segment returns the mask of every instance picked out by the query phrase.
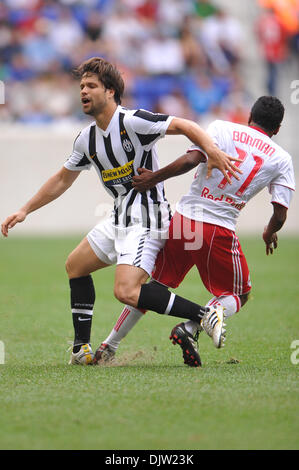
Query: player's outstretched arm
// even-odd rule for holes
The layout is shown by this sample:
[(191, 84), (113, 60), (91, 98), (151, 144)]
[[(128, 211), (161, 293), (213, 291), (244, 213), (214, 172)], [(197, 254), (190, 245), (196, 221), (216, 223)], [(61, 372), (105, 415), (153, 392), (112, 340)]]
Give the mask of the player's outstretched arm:
[(239, 180), (237, 173), (243, 173), (233, 162), (236, 161), (242, 161), (237, 157), (233, 157), (220, 150), (215, 144), (212, 139), (199, 125), (192, 121), (186, 119), (174, 117), (172, 120), (167, 130), (167, 134), (177, 135), (181, 134), (184, 135), (206, 152), (208, 159), (207, 167), (208, 165), (207, 178), (211, 177), (212, 169), (215, 168), (219, 169), (223, 174), (226, 180), (231, 184), (231, 179), (228, 172), (235, 178)]
[(132, 185), (138, 192), (143, 192), (155, 186), (160, 182), (164, 181), (172, 177), (178, 176), (185, 173), (189, 171), (195, 167), (201, 162), (205, 162), (206, 160), (204, 156), (197, 150), (193, 150), (178, 158), (168, 165), (154, 172), (145, 168), (138, 168), (139, 175), (134, 175)]
[(274, 250), (278, 245), (278, 240), (277, 233), (283, 226), (286, 220), (287, 216), (287, 208), (279, 204), (273, 202), (273, 214), (268, 224), (265, 228), (263, 234), (263, 239), (266, 245), (266, 255), (273, 254)]
[(18, 211), (6, 218), (6, 219), (1, 225), (1, 232), (7, 238), (9, 229), (13, 228), (16, 224), (24, 221), (27, 215), (45, 205), (56, 199), (68, 189), (76, 179), (80, 172), (70, 171), (63, 167), (59, 172), (52, 176), (28, 202)]

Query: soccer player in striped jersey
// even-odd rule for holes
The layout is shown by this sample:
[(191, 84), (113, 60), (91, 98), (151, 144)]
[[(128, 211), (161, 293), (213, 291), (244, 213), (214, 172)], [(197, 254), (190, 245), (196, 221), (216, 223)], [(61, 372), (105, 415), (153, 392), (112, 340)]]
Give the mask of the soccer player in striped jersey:
[[(250, 277), (247, 263), (235, 231), (236, 224), (240, 211), (258, 192), (267, 186), (272, 198), (273, 214), (263, 233), (263, 239), (266, 245), (266, 254), (272, 254), (277, 245), (277, 232), (284, 224), (295, 186), (294, 174), (291, 156), (271, 139), (279, 130), (284, 114), (284, 107), (277, 98), (265, 96), (258, 99), (253, 106), (250, 114), (248, 126), (218, 120), (211, 123), (208, 130), (216, 145), (221, 149), (231, 155), (239, 155), (241, 161), (237, 163), (244, 170), (239, 182), (235, 180), (230, 186), (218, 170), (213, 170), (211, 178), (207, 181), (207, 165), (206, 158), (198, 146), (191, 147), (186, 154), (167, 166), (155, 172), (151, 172), (146, 169), (139, 169), (140, 175), (134, 177), (133, 186), (140, 191), (145, 191), (163, 180), (182, 174), (198, 165), (195, 177), (187, 194), (182, 197), (178, 203), (169, 228), (169, 238), (157, 257), (155, 270), (152, 276), (152, 295), (161, 296), (160, 290), (178, 287), (191, 267), (195, 265), (206, 288), (213, 296), (206, 306), (219, 306), (225, 309), (225, 316), (229, 317), (236, 313), (247, 301), (251, 286)], [(195, 340), (202, 328), (211, 336), (216, 347), (222, 347), (224, 339), (216, 309), (199, 322), (189, 321), (175, 325), (170, 336), (173, 342), (181, 346), (185, 363), (195, 367), (200, 365), (200, 358)], [(109, 336), (104, 342), (106, 352), (102, 360), (112, 358), (121, 340), (141, 317), (142, 313), (127, 305)], [(144, 309), (144, 304), (140, 301), (139, 306)]]
[(179, 118), (142, 110), (128, 110), (120, 105), (124, 89), (124, 83), (120, 73), (113, 65), (101, 58), (92, 58), (81, 64), (76, 71), (80, 80), (81, 100), (84, 113), (94, 117), (94, 121), (84, 129), (76, 138), (72, 153), (60, 171), (49, 179), (33, 197), (17, 212), (8, 217), (2, 224), (2, 234), (7, 237), (9, 231), (16, 223), (24, 221), (27, 215), (57, 198), (71, 186), (82, 170), (88, 170), (93, 167), (106, 191), (114, 198), (114, 209), (110, 219), (94, 227), (69, 256), (66, 263), (66, 268), (69, 278), (72, 316), (75, 331), (73, 349), (70, 364), (87, 364), (92, 362), (94, 357), (90, 343), (91, 324), (95, 299), (95, 291), (91, 273), (116, 263), (114, 294), (118, 300), (135, 308), (138, 304), (141, 293), (141, 287), (146, 286), (141, 296), (149, 309), (162, 313), (168, 308), (170, 315), (197, 320), (207, 313), (207, 309), (180, 297), (168, 307), (170, 294), (163, 294), (163, 300), (156, 305), (152, 305), (146, 282), (152, 271), (160, 248), (164, 245), (170, 219), (169, 206), (164, 194), (163, 183), (158, 184), (147, 191), (140, 193), (132, 187), (133, 176), (137, 174), (137, 168), (146, 168), (154, 171), (158, 169), (158, 164), (155, 143), (166, 134), (182, 134), (189, 138), (195, 145), (199, 145), (209, 156), (209, 173), (214, 167), (219, 168), (225, 178), (231, 183), (227, 170), (235, 177), (240, 170), (232, 163), (239, 158), (229, 156), (220, 150), (209, 136), (194, 122)]

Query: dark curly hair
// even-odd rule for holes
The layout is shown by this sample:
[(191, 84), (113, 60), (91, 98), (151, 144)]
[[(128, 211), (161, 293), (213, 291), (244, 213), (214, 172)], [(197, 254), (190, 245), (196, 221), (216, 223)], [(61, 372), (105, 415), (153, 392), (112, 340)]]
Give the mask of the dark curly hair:
[(276, 131), (279, 127), (283, 119), (285, 110), (283, 105), (279, 99), (275, 97), (271, 96), (261, 96), (253, 105), (251, 109), (250, 116), (250, 120), (257, 124), (266, 131), (271, 132)]
[(107, 89), (114, 89), (114, 99), (117, 104), (121, 104), (121, 99), (124, 92), (124, 82), (120, 73), (116, 67), (104, 59), (100, 57), (94, 57), (85, 61), (78, 66), (74, 71), (75, 76), (80, 79), (86, 74), (92, 73), (97, 75), (99, 80), (103, 85)]

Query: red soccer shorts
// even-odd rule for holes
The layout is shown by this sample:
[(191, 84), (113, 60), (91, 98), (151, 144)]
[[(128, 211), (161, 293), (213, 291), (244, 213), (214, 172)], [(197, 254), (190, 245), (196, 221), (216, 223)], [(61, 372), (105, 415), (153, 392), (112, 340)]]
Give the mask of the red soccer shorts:
[(169, 236), (164, 247), (159, 253), (153, 275), (153, 279), (169, 287), (174, 288), (178, 287), (190, 269), (195, 265), (207, 290), (217, 297), (224, 295), (240, 295), (248, 293), (251, 289), (249, 269), (238, 239), (234, 232), (226, 228), (212, 224), (195, 221), (175, 213), (169, 228)]

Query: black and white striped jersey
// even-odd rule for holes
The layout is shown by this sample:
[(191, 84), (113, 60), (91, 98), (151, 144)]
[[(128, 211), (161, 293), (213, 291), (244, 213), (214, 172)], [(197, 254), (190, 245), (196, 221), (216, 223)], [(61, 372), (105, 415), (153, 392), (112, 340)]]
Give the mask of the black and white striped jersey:
[(171, 217), (169, 205), (165, 197), (163, 182), (143, 193), (138, 193), (132, 186), (132, 178), (137, 172), (137, 168), (142, 167), (155, 171), (159, 168), (155, 144), (160, 138), (164, 137), (167, 129), (172, 119), (172, 116), (141, 110), (129, 110), (121, 106), (118, 106), (106, 130), (100, 129), (94, 122), (82, 130), (75, 140), (72, 153), (64, 165), (68, 170), (80, 171), (94, 167), (98, 174), (99, 178), (106, 190), (114, 199), (114, 206), (113, 215), (115, 225), (121, 227), (128, 227), (132, 225), (141, 224), (146, 228), (153, 230), (158, 230), (167, 228)]

